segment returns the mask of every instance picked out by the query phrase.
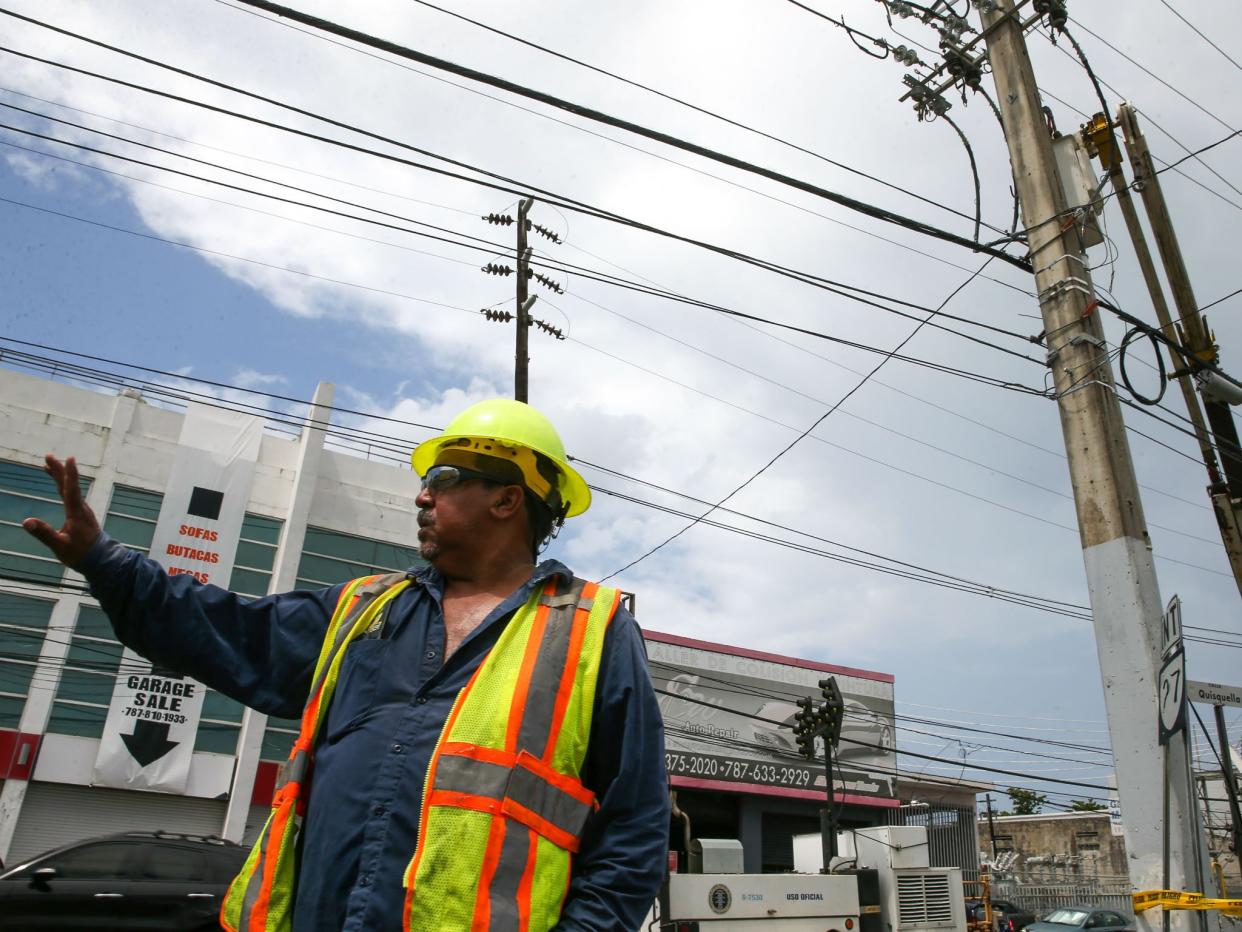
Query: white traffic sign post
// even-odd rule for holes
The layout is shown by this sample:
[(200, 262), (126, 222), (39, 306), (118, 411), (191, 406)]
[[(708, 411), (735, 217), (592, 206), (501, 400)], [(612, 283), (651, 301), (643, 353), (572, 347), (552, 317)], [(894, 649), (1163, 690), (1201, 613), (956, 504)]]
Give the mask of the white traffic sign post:
[(1159, 743), (1166, 746), (1172, 737), (1182, 731), (1185, 725), (1186, 686), (1185, 671), (1185, 659), (1182, 636), (1180, 601), (1176, 594), (1171, 600), (1162, 620), (1162, 662), (1159, 675)]

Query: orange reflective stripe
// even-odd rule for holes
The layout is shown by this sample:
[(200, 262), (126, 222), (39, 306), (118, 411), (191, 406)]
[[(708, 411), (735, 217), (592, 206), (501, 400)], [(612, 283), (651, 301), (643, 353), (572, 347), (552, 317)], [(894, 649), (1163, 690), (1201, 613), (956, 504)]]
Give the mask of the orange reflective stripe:
[(575, 777), (558, 772), (539, 759), (524, 753), (518, 756), (517, 763), (557, 789), (586, 805), (592, 805), (596, 798), (593, 792)]
[(579, 597), (579, 607), (574, 610), (569, 646), (557, 693), (547, 740), (543, 756), (543, 761), (550, 761), (555, 751), (564, 716), (576, 683), (576, 675), (583, 642), (585, 637), (589, 612), (581, 609), (581, 603), (594, 598), (595, 594), (599, 587), (597, 583), (586, 583)]
[(458, 756), (506, 767), (512, 767), (518, 757), (515, 753), (488, 748), (477, 745), (459, 742), (446, 742), (441, 749), (441, 754), (448, 756)]
[(500, 807), (501, 813), (528, 827), (558, 846), (572, 853), (577, 853), (581, 843), (578, 837), (558, 827), (507, 796)]
[[(528, 639), (516, 682), (507, 726), (505, 748), (513, 752), (517, 749), (518, 739), (532, 676), (540, 650), (550, 610), (549, 605), (539, 604)], [(556, 592), (556, 576), (545, 586), (544, 596), (552, 596)]]
[(471, 925), (471, 932), (487, 932), (491, 917), (491, 902), (490, 889), (500, 858), (505, 835), (505, 819), (493, 816), (481, 870), (473, 917)]
[(431, 806), (443, 806), (470, 810), (494, 815), (500, 813), (502, 809), (502, 799), (452, 790), (433, 790), (429, 796)]
[(249, 918), (248, 927), (253, 932), (264, 932), (266, 926), (268, 909), (278, 858), (293, 805), (286, 805), (286, 801), (292, 803), (296, 798), (300, 785), (296, 783), (291, 783), (282, 788), (274, 805), (279, 807), (276, 812), (272, 821), (269, 838), (269, 852), (262, 865), (262, 878), (257, 898)]

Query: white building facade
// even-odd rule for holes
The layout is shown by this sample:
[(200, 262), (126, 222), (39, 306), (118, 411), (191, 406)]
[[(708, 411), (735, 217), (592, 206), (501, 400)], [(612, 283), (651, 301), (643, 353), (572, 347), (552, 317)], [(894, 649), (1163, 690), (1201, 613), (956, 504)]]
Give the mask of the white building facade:
[[(122, 648), (81, 576), (60, 566), (19, 524), (32, 515), (59, 526), (64, 515), (55, 488), (42, 469), (44, 453), (77, 457), (86, 499), (111, 536), (138, 550), (148, 549), (186, 415), (146, 401), (133, 389), (107, 394), (0, 368), (0, 860), (9, 865), (62, 843), (108, 832), (147, 829), (218, 835), (241, 841), (265, 819), (278, 767), (295, 737), (297, 721), (269, 719), (211, 690), (206, 693), (184, 794), (156, 793), (90, 785), (108, 706), (122, 661)], [(418, 482), (409, 469), (325, 449), (325, 425), (329, 422), (333, 387), (321, 384), (305, 426), (283, 436), (270, 430), (261, 439), (234, 568), (226, 587), (250, 596), (301, 588), (318, 588), (371, 573), (402, 570), (419, 563), (413, 542)]]

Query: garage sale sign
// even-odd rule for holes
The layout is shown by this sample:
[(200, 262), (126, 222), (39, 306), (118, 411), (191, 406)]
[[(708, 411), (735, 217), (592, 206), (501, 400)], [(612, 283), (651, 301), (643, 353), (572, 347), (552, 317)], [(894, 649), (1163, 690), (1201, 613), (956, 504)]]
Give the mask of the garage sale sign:
[[(163, 565), (169, 575), (189, 575), (198, 582), (228, 587), (263, 430), (261, 418), (192, 404), (183, 423), (179, 444), (151, 544), (150, 557)], [(200, 720), (205, 688), (195, 681), (157, 666), (125, 649), (92, 776), (93, 785), (184, 793)]]

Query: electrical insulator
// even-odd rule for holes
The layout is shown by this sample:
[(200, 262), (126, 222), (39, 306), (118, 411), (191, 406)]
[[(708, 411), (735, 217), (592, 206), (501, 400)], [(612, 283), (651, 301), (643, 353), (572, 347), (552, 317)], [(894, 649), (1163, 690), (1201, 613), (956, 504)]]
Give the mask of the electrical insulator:
[(1064, 0), (1035, 0), (1033, 6), (1036, 13), (1048, 17), (1049, 27), (1056, 32), (1064, 29), (1068, 17), (1066, 5)]
[(907, 66), (913, 66), (919, 63), (918, 53), (914, 50), (908, 47), (903, 44), (891, 49), (894, 58), (899, 62)]
[(893, 0), (888, 5), (890, 13), (901, 18), (908, 18), (916, 15), (914, 8), (909, 4), (900, 0)]
[(512, 225), (515, 221), (510, 215), (503, 215), (496, 213), (489, 213), (481, 218), (490, 224), (505, 226)]
[(562, 241), (558, 234), (543, 226), (537, 223), (530, 224), (534, 230), (556, 244), (561, 244)]
[(558, 328), (542, 320), (532, 318), (531, 323), (543, 331), (562, 341), (566, 339), (562, 331)]
[(513, 320), (514, 316), (512, 312), (489, 308), (483, 308), (479, 311), (490, 321), (497, 322), (508, 322)]
[(558, 294), (563, 294), (564, 290), (561, 285), (547, 276), (537, 272), (529, 273), (541, 284)]
[(503, 276), (507, 276), (513, 274), (513, 269), (509, 266), (496, 263), (487, 263), (481, 270), (488, 274)]

